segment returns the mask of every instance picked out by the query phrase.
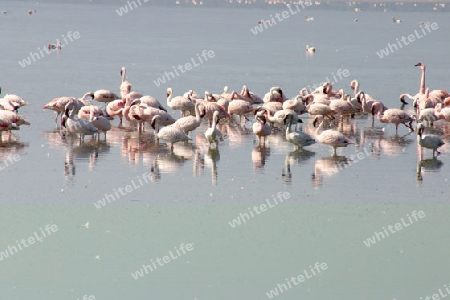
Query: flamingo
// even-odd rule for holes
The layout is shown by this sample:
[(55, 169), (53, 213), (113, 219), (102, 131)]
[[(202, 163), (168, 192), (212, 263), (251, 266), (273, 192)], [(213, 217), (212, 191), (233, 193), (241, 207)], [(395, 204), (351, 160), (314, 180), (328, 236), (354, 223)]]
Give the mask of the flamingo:
[[(425, 87), (426, 77), (426, 66), (420, 62), (416, 63), (418, 64), (413, 65), (421, 69), (421, 79), (420, 83), (419, 92), (414, 96), (409, 95), (411, 94), (401, 94), (400, 97), (400, 101), (404, 104), (408, 104), (405, 100), (404, 98), (407, 97), (414, 101), (414, 107), (416, 107), (419, 103), (417, 102), (420, 102), (420, 98), (426, 93)], [(441, 102), (447, 97), (449, 97), (450, 95), (446, 90), (434, 90), (429, 93), (431, 97)], [(427, 97), (425, 99), (429, 97), (427, 95)]]
[(89, 121), (90, 119), (91, 111), (93, 111), (95, 115), (101, 116), (105, 115), (104, 114), (102, 110), (99, 106), (91, 105), (86, 105), (79, 108), (78, 113), (77, 115), (79, 119), (83, 119)]
[[(433, 151), (433, 159), (437, 158), (436, 157), (436, 153), (440, 155), (440, 153), (437, 149), (445, 144), (439, 136), (434, 135), (430, 135), (422, 136), (424, 129), (424, 127), (422, 123), (417, 123), (417, 139), (419, 146), (420, 144), (421, 150), (424, 148), (432, 149)], [(420, 154), (421, 159), (422, 161), (423, 155), (422, 150)]]
[(109, 90), (105, 90), (103, 89), (101, 90), (96, 90), (93, 95), (94, 95), (93, 98), (95, 101), (102, 102), (106, 104), (107, 103), (113, 101), (117, 99), (121, 99), (122, 98), (116, 95), (116, 94)]
[(450, 107), (446, 107), (442, 108), (442, 104), (438, 104), (435, 108), (435, 112), (436, 116), (440, 119), (447, 120), (445, 121), (450, 122)]
[(248, 102), (253, 105), (254, 104), (262, 104), (263, 102), (263, 100), (258, 96), (249, 90), (247, 86), (245, 85), (243, 85), (242, 89), (240, 94), (239, 94), (234, 91), (230, 94), (231, 96), (230, 100), (235, 99), (239, 99), (244, 100)]
[(163, 107), (159, 101), (155, 98), (154, 97), (149, 95), (142, 96), (144, 97), (139, 98), (141, 104), (159, 109), (165, 111), (167, 111), (167, 109)]
[[(18, 111), (20, 107), (28, 105), (28, 102), (27, 102), (20, 97), (16, 95), (12, 94), (6, 94), (5, 97), (0, 99), (0, 109), (18, 112)], [(0, 89), (0, 94), (1, 92), (1, 87)]]
[(155, 134), (158, 140), (160, 139), (164, 140), (171, 145), (171, 150), (173, 153), (174, 145), (175, 143), (180, 142), (186, 141), (190, 140), (190, 139), (182, 129), (177, 126), (172, 125), (164, 127), (160, 129), (159, 128), (159, 122), (160, 116), (156, 114), (151, 121), (151, 125), (155, 131), (156, 134)]
[(248, 121), (246, 114), (254, 112), (252, 105), (248, 102), (244, 100), (237, 99), (233, 99), (233, 100), (229, 102), (228, 109), (228, 113), (231, 118), (234, 115), (238, 115), (240, 118), (240, 124), (242, 124), (242, 119), (243, 117)]
[(316, 140), (310, 136), (310, 135), (303, 132), (296, 132), (298, 131), (291, 132), (291, 126), (294, 120), (292, 115), (286, 115), (287, 126), (286, 127), (286, 140), (295, 145), (296, 149), (297, 150), (302, 148), (316, 143)]
[(127, 94), (129, 94), (131, 91), (131, 83), (126, 80), (126, 68), (124, 67), (122, 67), (120, 71), (120, 74), (122, 78), (122, 81), (120, 87), (120, 94), (123, 99)]
[(254, 134), (258, 136), (259, 140), (259, 144), (261, 147), (261, 140), (265, 146), (266, 136), (270, 136), (271, 132), (271, 127), (266, 123), (266, 119), (264, 115), (256, 115), (255, 120), (256, 118), (256, 120), (255, 124), (254, 122), (252, 128)]
[(218, 139), (221, 139), (222, 137), (221, 133), (220, 132), (216, 127), (216, 126), (219, 121), (219, 112), (217, 111), (215, 111), (213, 115), (213, 119), (211, 127), (206, 130), (204, 134), (209, 143), (209, 146), (210, 148), (213, 142), (214, 142), (217, 149), (218, 145)]
[(334, 119), (334, 114), (337, 113), (328, 106), (328, 105), (320, 103), (313, 103), (315, 102), (308, 104), (307, 108), (308, 110), (308, 114), (311, 115), (319, 115), (323, 117), (327, 116), (328, 117), (331, 119)]
[(383, 112), (379, 111), (377, 115), (377, 118), (380, 122), (385, 123), (390, 123), (395, 124), (396, 128), (396, 134), (398, 134), (398, 128), (399, 124), (402, 124), (409, 128), (411, 131), (415, 131), (412, 127), (412, 123), (414, 120), (414, 118), (406, 113), (406, 112), (400, 109), (390, 108), (392, 109), (388, 109)]
[(0, 120), (5, 123), (15, 124), (17, 126), (26, 125), (30, 125), (30, 122), (23, 117), (25, 116), (19, 115), (11, 111), (5, 110), (0, 110)]
[(55, 119), (55, 123), (57, 123), (58, 116), (63, 114), (68, 103), (73, 102), (74, 102), (76, 106), (78, 111), (81, 107), (86, 105), (86, 99), (88, 96), (92, 98), (95, 97), (93, 93), (88, 92), (84, 94), (82, 98), (78, 99), (74, 97), (61, 97), (55, 98), (42, 107), (43, 109), (47, 109), (55, 111), (56, 115)]
[(193, 109), (195, 105), (191, 100), (183, 96), (178, 96), (172, 99), (172, 95), (173, 93), (172, 88), (168, 88), (167, 91), (167, 104), (171, 109), (176, 110), (180, 110), (181, 112), (181, 116), (184, 117), (186, 111), (189, 111)]
[(228, 106), (227, 108), (222, 107), (219, 103), (215, 102), (208, 101), (209, 99), (213, 97), (212, 94), (207, 91), (205, 91), (205, 100), (201, 102), (200, 103), (199, 109), (203, 111), (204, 117), (208, 119), (209, 120), (209, 124), (211, 125), (213, 121), (213, 115), (216, 110), (219, 114), (219, 119), (225, 118), (229, 118), (228, 110)]
[[(319, 134), (320, 128), (323, 128), (324, 118), (322, 118), (322, 120), (319, 126), (317, 127), (316, 132), (316, 140), (320, 142), (321, 143), (331, 146), (333, 149), (333, 155), (336, 156), (336, 149), (339, 147), (346, 147), (351, 144), (355, 143), (347, 137), (345, 135), (338, 131), (329, 129), (330, 130), (326, 130)], [(313, 124), (315, 125), (318, 119), (318, 117), (316, 117)]]
[(110, 117), (119, 116), (120, 121), (119, 124), (120, 126), (122, 123), (124, 105), (124, 101), (122, 99), (118, 99), (108, 103), (106, 107), (106, 112)]
[[(66, 105), (64, 114), (62, 117), (62, 127), (64, 127), (66, 131), (75, 134), (79, 134), (79, 139), (84, 141), (85, 135), (92, 135), (98, 132), (98, 129), (90, 122), (83, 119), (74, 118), (77, 112), (77, 108), (75, 102), (70, 102)], [(70, 115), (68, 114), (70, 110)]]
[(296, 112), (290, 109), (284, 109), (276, 112), (275, 114), (271, 115), (271, 113), (265, 110), (268, 121), (271, 123), (271, 127), (274, 127), (275, 124), (280, 127), (284, 126), (286, 122), (286, 116), (292, 116), (292, 123), (296, 124), (303, 121), (299, 120), (298, 116)]
[(286, 99), (286, 97), (280, 87), (273, 87), (268, 91), (270, 92), (266, 93), (263, 99), (264, 104), (265, 103), (270, 102), (278, 102), (283, 103)]
[(91, 107), (90, 110), (90, 117), (89, 121), (97, 128), (98, 132), (98, 136), (97, 137), (99, 141), (100, 139), (100, 131), (104, 132), (105, 138), (106, 141), (107, 130), (108, 132), (111, 128), (111, 125), (108, 119), (103, 116), (99, 114), (95, 107)]
[[(344, 116), (349, 116), (355, 113), (357, 111), (356, 110), (352, 105), (349, 99), (345, 100), (343, 100), (344, 97), (340, 98), (342, 99), (334, 100), (330, 101), (329, 108), (335, 112), (336, 114), (340, 115), (340, 121), (343, 122), (343, 120)], [(342, 95), (344, 95), (343, 90), (342, 91)]]
[(200, 103), (198, 101), (195, 105), (195, 117), (193, 116), (187, 116), (179, 119), (175, 121), (174, 126), (178, 126), (179, 127), (189, 136), (190, 132), (194, 130), (201, 125), (201, 122), (203, 115), (200, 114), (199, 107)]
[(284, 102), (283, 101), (282, 108), (285, 109), (291, 109), (297, 113), (297, 115), (301, 115), (307, 112), (307, 108), (304, 103), (304, 97), (300, 94), (293, 99), (289, 99)]

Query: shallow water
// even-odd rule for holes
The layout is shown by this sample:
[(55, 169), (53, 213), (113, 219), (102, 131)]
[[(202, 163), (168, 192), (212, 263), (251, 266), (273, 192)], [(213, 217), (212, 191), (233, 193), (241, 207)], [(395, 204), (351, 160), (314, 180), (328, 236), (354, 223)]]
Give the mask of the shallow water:
[[(255, 35), (251, 31), (259, 19), (268, 19), (281, 9), (227, 9), (142, 6), (121, 17), (115, 12), (117, 4), (37, 4), (6, 2), (7, 14), (0, 17), (2, 94), (16, 93), (31, 103), (19, 111), (33, 124), (13, 133), (12, 142), (3, 142), (0, 148), (3, 176), (0, 253), (41, 231), (47, 225), (57, 224), (57, 231), (3, 260), (0, 284), (5, 299), (78, 299), (91, 295), (97, 299), (265, 299), (267, 292), (320, 262), (329, 266), (322, 273), (288, 289), (276, 298), (338, 299), (418, 299), (444, 290), (450, 279), (445, 263), (450, 242), (445, 229), (448, 222), (450, 127), (439, 120), (434, 128), (443, 133), (444, 145), (437, 160), (431, 160), (431, 151), (425, 151), (425, 161), (418, 160), (416, 134), (401, 126), (397, 136), (394, 127), (363, 117), (346, 121), (341, 130), (355, 141), (355, 145), (339, 150), (336, 158), (328, 146), (316, 144), (299, 153), (286, 141), (282, 132), (270, 136), (264, 148), (260, 147), (248, 121), (243, 127), (227, 123), (219, 125), (224, 137), (217, 150), (210, 150), (203, 136), (207, 123), (196, 129), (189, 144), (176, 144), (173, 152), (162, 142), (156, 145), (151, 128), (140, 134), (129, 128), (117, 128), (117, 119), (105, 142), (96, 142), (87, 137), (83, 145), (55, 130), (54, 114), (40, 107), (58, 96), (81, 96), (86, 92), (105, 88), (118, 92), (120, 67), (125, 66), (134, 90), (153, 95), (164, 103), (166, 88), (171, 86), (177, 96), (190, 89), (219, 93), (225, 85), (240, 92), (243, 83), (261, 97), (273, 86), (280, 86), (290, 98), (305, 86), (318, 84), (337, 75), (334, 86), (350, 92), (348, 85), (354, 77), (360, 81), (361, 89), (381, 100), (389, 107), (401, 107), (397, 97), (402, 93), (416, 94), (421, 72), (412, 66), (420, 61), (427, 65), (427, 85), (432, 89), (448, 89), (448, 17), (440, 13), (396, 13), (402, 24), (392, 24), (390, 13), (360, 13), (306, 9)], [(440, 28), (382, 59), (375, 53), (402, 36), (421, 30), (418, 21), (436, 22)], [(18, 62), (70, 31), (79, 33), (79, 38), (68, 42), (59, 53), (53, 52), (22, 68)], [(130, 275), (183, 244), (192, 243), (194, 249), (136, 280)], [(158, 87), (153, 81), (178, 65), (197, 60), (203, 50), (212, 50), (215, 56)], [(362, 242), (411, 215), (422, 210), (426, 216), (368, 247)], [(290, 198), (252, 217), (248, 209), (274, 200), (280, 192), (289, 194)], [(93, 204), (111, 194), (115, 202), (98, 209)], [(233, 228), (228, 222), (245, 214), (249, 215), (246, 223)], [(303, 131), (314, 134), (310, 118), (303, 114)], [(305, 44), (317, 47), (315, 55), (305, 55)], [(338, 78), (338, 69), (348, 70), (349, 76)], [(314, 23), (304, 22), (305, 16), (314, 16)], [(30, 7), (38, 11), (31, 16), (25, 14)]]

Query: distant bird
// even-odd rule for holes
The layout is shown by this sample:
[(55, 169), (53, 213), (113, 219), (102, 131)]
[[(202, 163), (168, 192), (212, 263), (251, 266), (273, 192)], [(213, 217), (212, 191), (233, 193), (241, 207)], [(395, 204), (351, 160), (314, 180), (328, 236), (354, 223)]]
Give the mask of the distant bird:
[[(417, 141), (421, 148), (425, 148), (432, 149), (433, 151), (433, 159), (437, 158), (436, 157), (436, 153), (440, 155), (440, 152), (436, 150), (445, 144), (439, 136), (433, 135), (428, 135), (422, 136), (424, 129), (424, 127), (422, 123), (417, 123)], [(422, 161), (423, 155), (422, 150), (420, 154)]]
[(311, 47), (308, 45), (306, 45), (306, 52), (309, 53), (313, 53), (317, 50), (316, 49), (315, 47)]
[(307, 22), (311, 22), (315, 20), (314, 19), (313, 17), (305, 17), (305, 21)]
[(392, 17), (392, 21), (397, 24), (399, 24), (403, 21), (401, 20), (397, 19), (394, 17)]

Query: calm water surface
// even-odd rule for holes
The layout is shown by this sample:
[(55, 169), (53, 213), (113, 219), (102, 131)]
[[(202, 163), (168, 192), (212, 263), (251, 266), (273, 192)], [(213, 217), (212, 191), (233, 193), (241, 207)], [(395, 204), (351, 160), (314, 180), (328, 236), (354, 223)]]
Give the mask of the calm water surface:
[[(330, 147), (318, 144), (298, 153), (280, 132), (269, 137), (266, 147), (261, 148), (251, 130), (251, 120), (242, 127), (227, 123), (219, 125), (225, 139), (216, 150), (210, 150), (203, 136), (207, 123), (193, 132), (191, 143), (176, 145), (173, 154), (164, 143), (157, 145), (150, 129), (141, 134), (129, 128), (117, 128), (117, 119), (105, 142), (86, 141), (83, 146), (69, 138), (62, 138), (53, 121), (54, 114), (40, 107), (57, 96), (78, 96), (99, 89), (110, 89), (118, 93), (121, 66), (126, 66), (133, 90), (152, 95), (165, 104), (166, 87), (172, 87), (176, 96), (190, 89), (220, 93), (225, 85), (239, 92), (244, 84), (261, 97), (273, 86), (280, 86), (290, 98), (303, 87), (333, 80), (336, 89), (343, 88), (348, 94), (350, 80), (358, 78), (362, 89), (392, 107), (401, 107), (397, 97), (402, 93), (417, 94), (421, 71), (412, 66), (420, 61), (427, 65), (427, 85), (432, 89), (448, 89), (450, 60), (447, 54), (450, 25), (446, 13), (395, 13), (403, 24), (393, 25), (391, 13), (360, 13), (306, 9), (255, 35), (249, 29), (283, 9), (227, 9), (142, 6), (120, 17), (116, 12), (117, 4), (44, 4), (5, 2), (0, 6), (8, 12), (0, 17), (1, 61), (0, 83), (5, 93), (18, 94), (31, 104), (20, 111), (33, 124), (15, 132), (11, 141), (0, 146), (2, 189), (0, 252), (10, 253), (1, 261), (0, 284), (3, 299), (82, 299), (84, 295), (104, 299), (268, 299), (267, 292), (310, 269), (317, 262), (327, 264), (327, 269), (275, 297), (281, 299), (416, 299), (444, 291), (450, 280), (447, 264), (450, 239), (446, 229), (448, 223), (450, 127), (441, 121), (434, 126), (446, 143), (437, 160), (430, 160), (431, 152), (427, 150), (423, 161), (418, 160), (416, 134), (401, 126), (395, 135), (395, 127), (376, 122), (373, 129), (370, 118), (360, 117), (345, 123), (341, 130), (356, 141), (356, 145), (338, 151), (338, 157), (333, 157)], [(402, 36), (421, 32), (420, 21), (437, 22), (437, 29), (382, 59), (375, 53)], [(175, 66), (196, 60), (203, 50), (215, 52), (213, 57), (159, 87), (154, 82)], [(60, 53), (52, 52), (22, 68), (18, 62), (47, 45), (68, 36), (69, 31), (79, 33), (79, 38), (67, 42)], [(193, 249), (136, 280), (131, 274), (181, 247), (191, 242)], [(279, 192), (289, 193), (289, 198), (251, 219), (249, 208), (273, 201)], [(362, 242), (392, 225), (403, 222), (403, 228), (368, 247)], [(94, 203), (134, 183), (138, 186), (116, 198), (116, 202), (97, 209)], [(11, 254), (9, 249), (37, 234), (42, 240)], [(303, 130), (314, 135), (314, 129), (307, 115), (303, 115)], [(232, 227), (229, 222), (245, 214), (250, 217), (245, 224)], [(59, 230), (44, 237), (40, 230), (54, 223)], [(423, 211), (426, 217), (409, 222), (413, 212)], [(317, 47), (315, 55), (305, 55), (305, 44)], [(348, 77), (332, 79), (340, 68)], [(314, 22), (304, 22), (306, 16), (314, 16)], [(35, 8), (36, 13), (28, 17), (26, 11)], [(145, 173), (149, 179), (139, 184)], [(7, 159), (16, 154), (17, 161)], [(412, 113), (411, 105), (404, 108)]]

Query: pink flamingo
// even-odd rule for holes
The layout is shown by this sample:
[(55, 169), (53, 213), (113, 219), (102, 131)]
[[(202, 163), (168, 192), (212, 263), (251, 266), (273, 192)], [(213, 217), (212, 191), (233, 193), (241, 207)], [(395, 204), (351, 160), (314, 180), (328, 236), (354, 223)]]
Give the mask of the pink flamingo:
[(263, 145), (265, 145), (266, 137), (270, 135), (271, 133), (271, 127), (267, 124), (266, 119), (264, 115), (258, 115), (257, 113), (256, 118), (255, 116), (256, 121), (252, 126), (253, 133), (259, 138), (259, 144), (261, 147), (261, 141), (263, 141)]
[(383, 112), (379, 111), (377, 115), (377, 118), (380, 122), (385, 123), (390, 123), (395, 124), (396, 128), (396, 134), (398, 134), (398, 128), (399, 124), (403, 124), (404, 125), (412, 131), (414, 131), (413, 126), (412, 128), (412, 123), (414, 120), (414, 118), (406, 113), (406, 112), (400, 109), (390, 108), (392, 109), (388, 109)]
[[(331, 130), (331, 129), (323, 131), (319, 134), (320, 129), (323, 129), (324, 118), (322, 116), (322, 120), (320, 124), (317, 128), (315, 134), (316, 132), (316, 137), (315, 137), (318, 142), (325, 144), (332, 147), (333, 149), (333, 155), (336, 156), (338, 146), (339, 147), (346, 147), (351, 144), (354, 144), (354, 142), (340, 132), (335, 130)], [(315, 126), (316, 122), (317, 122), (319, 117), (317, 116), (313, 122), (313, 126)]]

